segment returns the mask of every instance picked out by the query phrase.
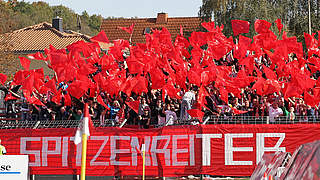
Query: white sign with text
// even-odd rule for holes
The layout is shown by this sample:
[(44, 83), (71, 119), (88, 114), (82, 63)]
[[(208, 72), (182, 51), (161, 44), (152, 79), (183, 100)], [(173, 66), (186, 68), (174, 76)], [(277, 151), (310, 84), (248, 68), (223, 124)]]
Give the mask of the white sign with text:
[(28, 160), (28, 155), (4, 155), (0, 156), (0, 179), (7, 180), (5, 179), (12, 180), (27, 180), (28, 178), (28, 164), (29, 158)]

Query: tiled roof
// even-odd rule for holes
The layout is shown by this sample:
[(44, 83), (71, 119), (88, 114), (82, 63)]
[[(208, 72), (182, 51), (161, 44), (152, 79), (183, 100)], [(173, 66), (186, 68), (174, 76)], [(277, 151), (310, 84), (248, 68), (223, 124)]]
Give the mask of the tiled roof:
[[(104, 19), (101, 25), (100, 29), (105, 31), (106, 34), (110, 41), (118, 39), (122, 39), (129, 40), (130, 36), (128, 33), (118, 28), (119, 27), (129, 27), (133, 23), (135, 23), (134, 29), (132, 37), (132, 43), (145, 43), (145, 38), (144, 33), (146, 28), (150, 28), (153, 29), (165, 27), (170, 32), (173, 39), (179, 34), (180, 30), (180, 26), (182, 26), (184, 33), (189, 32), (198, 31), (200, 27), (201, 19), (198, 17), (175, 17), (173, 18), (167, 18), (167, 22), (159, 22), (159, 18), (157, 23), (157, 18), (146, 18), (124, 19)], [(164, 14), (159, 12), (158, 17), (159, 17), (159, 14)]]
[(73, 31), (61, 32), (52, 27), (51, 23), (44, 22), (39, 24), (31, 26), (18, 30), (14, 31), (11, 33), (7, 33), (4, 37), (8, 37), (10, 44), (10, 50), (16, 53), (29, 53), (38, 51), (42, 51), (46, 48), (49, 48), (50, 44), (59, 49), (64, 48), (68, 45), (73, 43), (79, 41), (79, 40), (90, 41), (90, 37)]

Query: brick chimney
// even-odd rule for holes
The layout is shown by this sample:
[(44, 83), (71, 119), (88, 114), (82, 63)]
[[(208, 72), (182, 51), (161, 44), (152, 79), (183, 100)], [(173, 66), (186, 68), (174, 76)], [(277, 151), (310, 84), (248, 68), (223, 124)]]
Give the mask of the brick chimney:
[(159, 13), (158, 12), (157, 17), (156, 23), (159, 24), (166, 24), (167, 23), (168, 15), (167, 13)]

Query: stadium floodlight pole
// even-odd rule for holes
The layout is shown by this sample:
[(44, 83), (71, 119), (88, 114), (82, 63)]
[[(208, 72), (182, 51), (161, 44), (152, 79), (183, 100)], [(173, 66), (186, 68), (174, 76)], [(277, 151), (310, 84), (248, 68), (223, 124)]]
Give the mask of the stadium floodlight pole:
[(309, 33), (311, 36), (312, 31), (311, 26), (311, 0), (308, 0), (308, 12), (309, 26)]
[(87, 135), (88, 134), (84, 133), (82, 135), (82, 150), (81, 165), (81, 178), (79, 179), (84, 180), (85, 180), (86, 174), (86, 161), (87, 145)]

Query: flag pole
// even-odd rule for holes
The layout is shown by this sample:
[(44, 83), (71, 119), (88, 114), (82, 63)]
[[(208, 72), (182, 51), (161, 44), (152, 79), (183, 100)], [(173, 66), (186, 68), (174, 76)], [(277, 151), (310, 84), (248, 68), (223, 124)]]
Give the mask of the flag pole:
[(84, 133), (82, 135), (82, 150), (81, 165), (81, 178), (79, 179), (84, 180), (85, 180), (86, 174), (85, 176), (86, 172), (86, 159), (87, 143), (87, 135), (88, 134)]
[(145, 180), (145, 144), (142, 144), (142, 149), (143, 163), (143, 169), (142, 180)]

